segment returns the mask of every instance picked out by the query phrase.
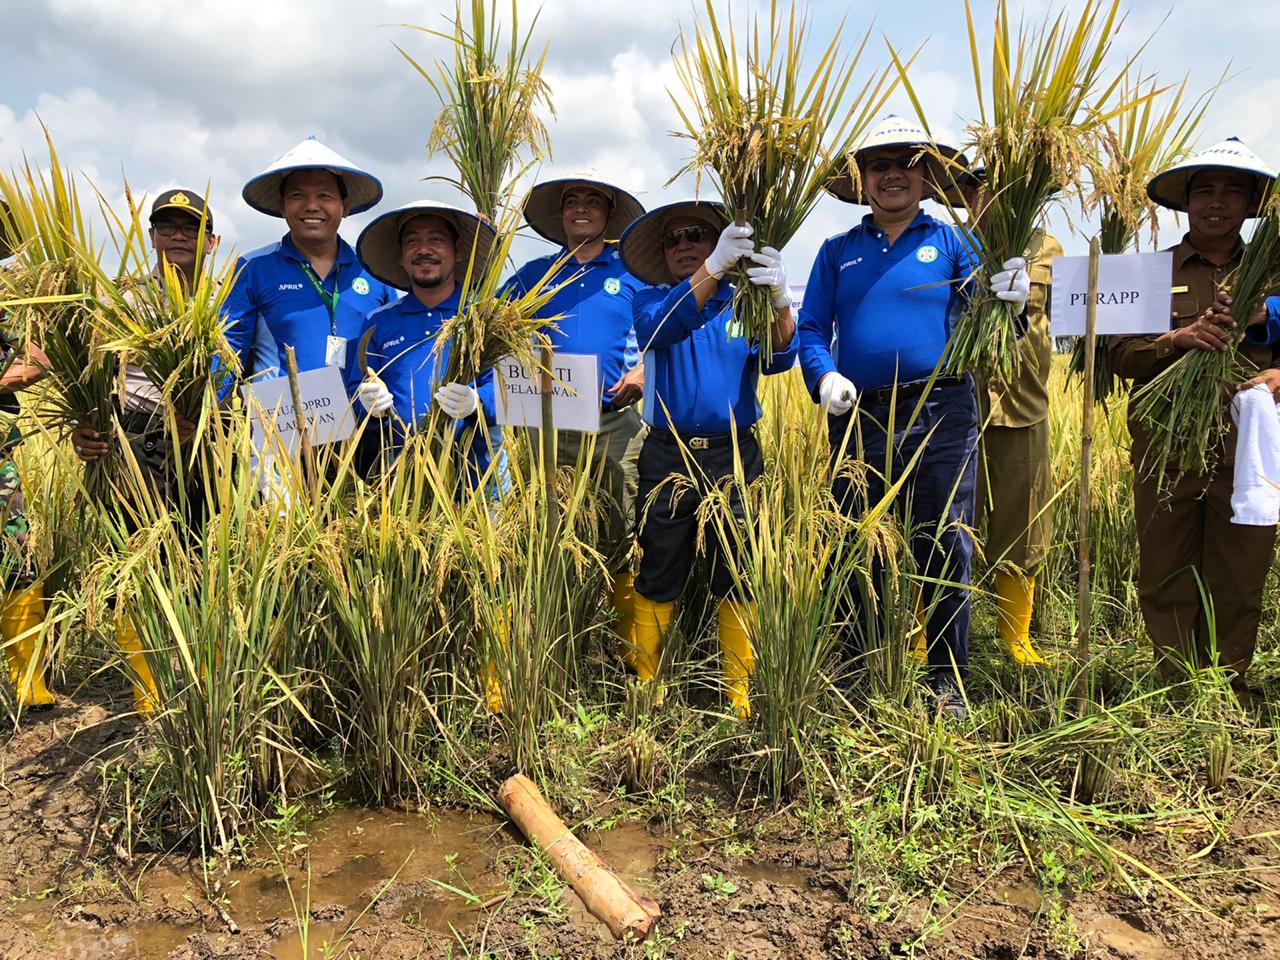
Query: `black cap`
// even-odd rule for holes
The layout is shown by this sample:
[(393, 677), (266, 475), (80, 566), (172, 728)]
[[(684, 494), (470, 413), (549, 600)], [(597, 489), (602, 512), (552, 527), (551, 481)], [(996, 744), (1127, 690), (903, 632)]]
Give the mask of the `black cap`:
[(159, 213), (170, 210), (183, 212), (198, 221), (204, 216), (207, 229), (211, 231), (213, 227), (212, 215), (200, 193), (181, 189), (171, 189), (161, 193), (154, 202), (151, 210), (150, 219), (153, 223)]

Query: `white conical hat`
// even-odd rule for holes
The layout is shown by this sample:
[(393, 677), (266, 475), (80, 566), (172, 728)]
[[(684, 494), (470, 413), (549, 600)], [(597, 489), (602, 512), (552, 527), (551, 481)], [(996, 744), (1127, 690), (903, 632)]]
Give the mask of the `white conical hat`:
[(1147, 185), (1148, 196), (1156, 203), (1173, 210), (1185, 212), (1188, 187), (1191, 176), (1201, 170), (1218, 168), (1243, 171), (1257, 178), (1259, 195), (1276, 180), (1276, 172), (1236, 137), (1231, 137), (1183, 160), (1152, 178)]
[[(463, 258), (474, 255), (472, 273), (475, 278), (485, 267), (497, 233), (492, 226), (475, 215), (453, 205), (429, 200), (419, 200), (381, 215), (365, 227), (357, 239), (356, 249), (359, 259), (369, 273), (383, 282), (403, 290), (409, 290), (411, 282), (401, 263), (400, 233), (405, 223), (417, 216), (430, 215), (445, 219), (457, 230)], [(461, 282), (466, 272), (466, 263), (461, 261), (455, 273), (456, 280)]]
[(673, 279), (667, 265), (662, 243), (667, 224), (678, 217), (690, 217), (704, 221), (718, 232), (729, 222), (723, 205), (717, 202), (687, 200), (658, 207), (633, 221), (623, 234), (619, 246), (620, 255), (627, 270), (635, 277), (650, 285), (670, 284)]
[(597, 189), (611, 200), (612, 206), (605, 228), (604, 240), (617, 240), (631, 223), (645, 212), (643, 205), (630, 193), (602, 179), (593, 170), (584, 170), (572, 175), (538, 183), (530, 190), (524, 205), (524, 214), (527, 223), (541, 236), (563, 246), (568, 242), (562, 219), (562, 198), (567, 189), (576, 185), (584, 185)]
[[(956, 160), (963, 165), (964, 161), (959, 150), (948, 145), (935, 142), (919, 123), (897, 115), (889, 115), (876, 124), (846, 162), (859, 162), (867, 152), (883, 148), (906, 147), (930, 147), (949, 160)], [(866, 204), (860, 189), (855, 191), (853, 178), (847, 168), (827, 185), (827, 191), (845, 202)], [(926, 160), (933, 169), (932, 183), (947, 183), (950, 176), (936, 158), (931, 157)], [(935, 191), (930, 187), (925, 196), (935, 196)]]
[(285, 177), (295, 171), (311, 169), (329, 170), (341, 179), (347, 191), (346, 199), (351, 214), (360, 213), (376, 205), (383, 196), (382, 184), (372, 175), (356, 167), (352, 163), (311, 136), (297, 144), (256, 176), (246, 183), (242, 191), (243, 199), (254, 209), (272, 216), (282, 216), (281, 188)]

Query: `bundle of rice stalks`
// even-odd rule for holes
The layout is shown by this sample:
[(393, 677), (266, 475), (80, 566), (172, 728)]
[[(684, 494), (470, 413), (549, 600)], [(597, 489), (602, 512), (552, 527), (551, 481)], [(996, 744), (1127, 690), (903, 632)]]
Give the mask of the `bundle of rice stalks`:
[[(1184, 108), (1186, 79), (1167, 97), (1162, 97), (1154, 79), (1135, 83), (1128, 81), (1120, 88), (1119, 99), (1127, 105), (1099, 131), (1100, 149), (1088, 160), (1093, 188), (1085, 206), (1100, 213), (1100, 244), (1104, 254), (1121, 254), (1135, 246), (1141, 232), (1148, 229), (1153, 247), (1157, 238), (1157, 209), (1147, 194), (1146, 185), (1153, 175), (1181, 159), (1189, 150), (1214, 92), (1210, 90)], [(1108, 362), (1105, 342), (1099, 336), (1095, 353), (1094, 398), (1104, 404), (1114, 393), (1116, 380)], [(1083, 339), (1072, 345), (1071, 372), (1083, 376)]]
[[(29, 160), (11, 176), (0, 174), (0, 198), (7, 207), (3, 227), (14, 244), (15, 261), (0, 280), (11, 303), (9, 323), (17, 341), (35, 341), (48, 358), (51, 387), (42, 394), (42, 418), (46, 424), (61, 429), (80, 422), (105, 435), (112, 431), (114, 360), (106, 350), (95, 312), (99, 290), (95, 276), (86, 270), (82, 252), (95, 249), (81, 210), (73, 175), (61, 167), (51, 138), (46, 133), (50, 161), (48, 170), (34, 169)], [(101, 497), (117, 464), (116, 457), (106, 457), (86, 467), (85, 485), (91, 496)]]
[[(1106, 114), (1094, 106), (1110, 101), (1125, 72), (1106, 80), (1106, 64), (1114, 35), (1120, 24), (1120, 0), (1086, 0), (1081, 11), (1061, 11), (1035, 26), (1020, 25), (1015, 38), (1006, 0), (997, 3), (990, 66), (990, 100), (985, 94), (973, 7), (965, 2), (972, 66), (980, 112), (978, 121), (967, 128), (971, 148), (985, 160), (988, 203), (973, 230), (979, 245), (980, 276), (989, 277), (1000, 271), (1008, 258), (1026, 256), (1034, 231), (1054, 197), (1076, 191), (1091, 152), (1094, 134), (1099, 127), (1129, 105), (1121, 101)], [(974, 284), (965, 311), (955, 327), (947, 358), (948, 371), (957, 374), (970, 371), (984, 381), (1013, 382), (1021, 359), (1014, 322), (1007, 306), (981, 284)], [(918, 111), (919, 105), (904, 72), (899, 71)]]
[(121, 255), (120, 279), (113, 279), (83, 249), (84, 267), (102, 293), (98, 319), (107, 339), (103, 348), (121, 354), (122, 359), (137, 365), (160, 390), (178, 415), (195, 424), (207, 410), (216, 387), (214, 369), (234, 372), (238, 359), (225, 340), (223, 305), (234, 283), (235, 259), (229, 258), (216, 270), (206, 259), (206, 232), (202, 230), (196, 242), (195, 262), (205, 266), (188, 289), (180, 273), (166, 261), (161, 270), (155, 270), (140, 207), (125, 185), (131, 214), (128, 222), (112, 217), (113, 238)]
[[(705, 0), (706, 23), (699, 25), (691, 42), (682, 31), (674, 64), (686, 102), (671, 94), (686, 129), (673, 135), (693, 141), (693, 155), (670, 182), (687, 172), (712, 175), (726, 208), (753, 225), (756, 245), (784, 248), (845, 162), (848, 152), (883, 106), (894, 87), (889, 67), (851, 94), (852, 78), (871, 32), (867, 31), (852, 59), (839, 56), (840, 27), (810, 69), (804, 53), (808, 21), (798, 15), (794, 2), (785, 11), (773, 0), (767, 24), (753, 22), (749, 40), (740, 45), (731, 22), (725, 32), (711, 0)], [(745, 326), (747, 337), (762, 344), (761, 358), (766, 364), (772, 353), (771, 332), (774, 314), (769, 290), (751, 284), (745, 275), (749, 263), (740, 263), (735, 274), (735, 315)]]
[[(1216, 351), (1190, 350), (1134, 393), (1130, 408), (1149, 434), (1150, 444), (1142, 469), (1164, 482), (1172, 473), (1203, 473), (1213, 466), (1222, 438), (1230, 427), (1228, 393), (1258, 372), (1237, 349)], [(1242, 326), (1264, 303), (1266, 297), (1280, 285), (1280, 187), (1273, 185), (1262, 202), (1259, 221), (1238, 266), (1224, 284), (1232, 297), (1231, 313)]]
[[(397, 49), (438, 95), (442, 105), (431, 130), (427, 147), (429, 152), (444, 152), (458, 169), (457, 187), (472, 198), (478, 212), (495, 223), (514, 183), (533, 163), (550, 155), (550, 140), (544, 123), (536, 114), (540, 105), (555, 114), (550, 92), (541, 75), (546, 55), (546, 49), (534, 64), (529, 58), (529, 43), (538, 17), (522, 36), (519, 31), (517, 2), (511, 1), (511, 37), (505, 45), (497, 23), (497, 0), (470, 0), (470, 30), (464, 23), (462, 4), (457, 4), (451, 34), (405, 24), (428, 35), (450, 40), (453, 48), (453, 64), (437, 61), (434, 76), (397, 44)], [(523, 166), (512, 173), (522, 150), (529, 155)]]

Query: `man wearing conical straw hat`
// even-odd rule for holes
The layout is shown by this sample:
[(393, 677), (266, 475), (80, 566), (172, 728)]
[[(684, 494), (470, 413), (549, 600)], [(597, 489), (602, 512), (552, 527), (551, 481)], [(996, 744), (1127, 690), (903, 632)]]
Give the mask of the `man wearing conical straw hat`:
[[(976, 253), (956, 230), (921, 211), (921, 200), (945, 180), (939, 157), (956, 158), (956, 150), (934, 143), (917, 123), (892, 115), (875, 126), (853, 156), (853, 166), (830, 189), (845, 201), (869, 203), (872, 211), (850, 230), (825, 241), (812, 268), (799, 320), (799, 357), (809, 391), (827, 410), (833, 464), (854, 455), (865, 461), (871, 472), (865, 492), (859, 489), (837, 468), (832, 486), (844, 509), (854, 515), (881, 500), (920, 453), (894, 508), (912, 526), (911, 549), (921, 578), (928, 645), (928, 684), (942, 711), (959, 718), (968, 712), (959, 682), (967, 672), (972, 545), (968, 531), (974, 512), (978, 418), (972, 379), (938, 375), (965, 288), (978, 282)], [(1010, 322), (1023, 311), (1030, 287), (1024, 259), (1009, 260), (987, 284), (1010, 308)], [(851, 584), (849, 601), (866, 631), (871, 618), (855, 584)]]
[[(509, 285), (520, 294), (534, 288), (546, 277), (547, 287), (561, 287), (540, 311), (555, 326), (551, 333), (553, 349), (560, 353), (596, 355), (599, 367), (602, 413), (589, 468), (599, 479), (607, 510), (598, 545), (613, 576), (612, 602), (618, 615), (615, 628), (621, 638), (629, 637), (633, 602), (630, 566), (631, 530), (636, 491), (636, 465), (642, 440), (643, 422), (634, 406), (642, 397), (644, 377), (632, 321), (632, 301), (641, 284), (626, 271), (615, 245), (625, 228), (645, 211), (635, 196), (588, 171), (573, 176), (540, 182), (531, 189), (524, 206), (525, 219), (536, 233), (560, 247), (559, 252), (532, 260), (517, 271)], [(575, 463), (583, 456), (588, 439), (580, 432), (559, 430), (556, 439), (557, 463)]]
[[(651, 285), (635, 295), (635, 327), (645, 363), (644, 418), (649, 427), (639, 458), (639, 571), (635, 584), (635, 614), (627, 661), (642, 681), (650, 681), (658, 671), (663, 641), (692, 565), (699, 536), (697, 512), (706, 491), (733, 479), (738, 462), (748, 484), (763, 474), (763, 458), (752, 428), (762, 414), (756, 393), (761, 367), (758, 343), (748, 342), (733, 314), (734, 289), (723, 275), (744, 256), (756, 264), (747, 271), (751, 283), (771, 289), (775, 313), (772, 337), (774, 352), (763, 373), (782, 373), (794, 366), (795, 350), (790, 291), (780, 253), (772, 248), (754, 251), (748, 226), (729, 225), (721, 204), (687, 201), (666, 205), (641, 217), (627, 229), (619, 249), (630, 274)], [(755, 614), (747, 598), (733, 597), (733, 578), (714, 534), (709, 536), (710, 592), (719, 599), (718, 622), (723, 674), (731, 707), (740, 718), (749, 715), (749, 677), (755, 662), (746, 627)], [(684, 481), (669, 494), (652, 494), (676, 478)], [(741, 503), (733, 492), (734, 513), (742, 520)]]
[[(1026, 332), (1022, 341), (1023, 361), (1013, 382), (981, 384), (978, 393), (982, 429), (979, 477), (978, 514), (986, 520), (985, 558), (994, 571), (998, 627), (1004, 653), (1019, 666), (1037, 666), (1045, 663), (1030, 636), (1037, 570), (1044, 562), (1052, 529), (1053, 482), (1049, 449), (1048, 382), (1052, 367), (1052, 343), (1048, 313), (1052, 258), (1063, 255), (1063, 247), (1042, 227), (1037, 227), (1026, 255), (1031, 289), (1026, 306)], [(965, 209), (973, 223), (980, 217), (987, 198), (983, 190), (986, 170), (979, 162), (956, 177), (959, 194), (948, 193), (948, 203)]]
[[(1204, 667), (1217, 663), (1235, 673), (1234, 686), (1246, 698), (1245, 674), (1253, 657), (1262, 610), (1262, 592), (1274, 556), (1275, 524), (1256, 526), (1231, 523), (1235, 428), (1223, 440), (1210, 473), (1158, 477), (1142, 468), (1150, 440), (1141, 422), (1129, 416), (1134, 470), (1134, 506), (1139, 536), (1138, 598), (1162, 675), (1172, 680), (1185, 666)], [(1188, 233), (1174, 248), (1170, 332), (1154, 337), (1133, 336), (1113, 337), (1108, 350), (1114, 372), (1139, 386), (1148, 382), (1188, 351), (1237, 349), (1263, 372), (1255, 380), (1280, 396), (1280, 347), (1270, 341), (1265, 318), (1253, 318), (1243, 337), (1228, 309), (1218, 310), (1214, 302), (1242, 256), (1241, 225), (1258, 212), (1259, 203), (1277, 174), (1236, 137), (1219, 143), (1155, 176), (1148, 185), (1148, 196), (1159, 205), (1187, 214)], [(1280, 315), (1275, 298), (1267, 303), (1268, 314)]]
[[(367, 343), (366, 370), (354, 364), (347, 381), (368, 415), (391, 421), (391, 442), (398, 443), (424, 419), (433, 403), (455, 421), (451, 435), (455, 440), (470, 432), (472, 440), (467, 452), (468, 478), (473, 484), (485, 478), (502, 442), (501, 428), (497, 425), (493, 371), (487, 370), (473, 383), (441, 383), (441, 375), (448, 362), (449, 343), (437, 350), (437, 338), (444, 323), (460, 312), (468, 263), (474, 276), (482, 273), (496, 234), (492, 226), (453, 205), (422, 200), (379, 216), (363, 230), (356, 244), (360, 261), (371, 275), (392, 288), (408, 291), (407, 295), (368, 314), (359, 338)], [(500, 491), (501, 476), (490, 482), (491, 491)]]
[[(22, 438), (16, 423), (20, 410), (16, 392), (38, 382), (47, 374), (47, 359), (37, 345), (29, 343), (24, 347), (0, 336), (4, 367), (0, 380), (0, 506), (4, 518), (0, 530), (0, 568), (5, 592), (0, 610), (0, 637), (19, 710), (42, 710), (51, 708), (56, 700), (46, 684), (46, 657), (41, 645), (40, 628), (45, 618), (43, 585), (37, 578), (28, 541), (29, 531), (25, 514), (22, 484), (12, 455)], [(0, 263), (11, 256), (9, 208), (0, 203)]]
[(244, 378), (260, 374), (279, 376), (286, 372), (286, 346), (294, 346), (299, 372), (333, 366), (349, 370), (363, 320), (374, 309), (395, 299), (395, 291), (362, 269), (353, 248), (338, 235), (343, 218), (372, 208), (382, 197), (381, 182), (312, 137), (302, 141), (245, 184), (242, 198), (257, 211), (284, 219), (289, 230), (279, 241), (245, 255), (238, 265), (237, 281), (226, 302), (228, 342), (240, 357)]

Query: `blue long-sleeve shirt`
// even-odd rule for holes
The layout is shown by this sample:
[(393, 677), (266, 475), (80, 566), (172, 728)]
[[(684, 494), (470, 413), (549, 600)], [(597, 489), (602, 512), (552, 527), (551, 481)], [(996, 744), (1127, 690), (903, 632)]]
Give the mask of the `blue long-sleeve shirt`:
[(891, 245), (870, 214), (848, 232), (825, 240), (812, 267), (798, 321), (799, 359), (808, 388), (815, 396), (819, 380), (832, 371), (840, 372), (862, 391), (928, 378), (936, 368), (950, 338), (952, 320), (961, 304), (961, 287), (978, 269), (976, 252), (958, 230), (921, 212)]
[[(633, 325), (633, 303), (636, 293), (645, 286), (627, 271), (614, 245), (607, 245), (598, 257), (581, 265), (571, 256), (547, 279), (547, 287), (563, 286), (540, 311), (538, 315), (549, 319), (561, 315), (554, 323), (559, 328), (551, 337), (554, 350), (565, 353), (596, 355), (598, 362), (603, 406), (609, 407), (614, 395), (607, 390), (639, 364), (639, 351)], [(508, 287), (520, 296), (535, 287), (567, 252), (563, 249), (558, 253), (529, 261), (517, 271), (508, 283)]]
[[(428, 307), (411, 294), (371, 312), (364, 321), (358, 338), (372, 328), (367, 354), (368, 371), (382, 380), (394, 398), (393, 430), (400, 437), (406, 428), (411, 430), (428, 414), (448, 360), (452, 344), (447, 341), (437, 353), (437, 337), (445, 322), (455, 317), (460, 308), (460, 291), (456, 286), (453, 294), (436, 307)], [(491, 369), (483, 372), (471, 385), (478, 393), (479, 411), (455, 424), (457, 435), (476, 423), (478, 415), (483, 414), (486, 427), (475, 431), (467, 454), (474, 476), (482, 475), (500, 451), (503, 435), (497, 422), (494, 374)], [(346, 379), (352, 396), (363, 375), (354, 362), (348, 369)]]
[(338, 237), (338, 255), (322, 285), (328, 295), (338, 295), (333, 314), (303, 267), (307, 260), (286, 234), (280, 241), (243, 256), (238, 262), (236, 281), (226, 301), (227, 340), (240, 359), (244, 378), (258, 374), (281, 376), (286, 368), (285, 346), (294, 346), (299, 373), (326, 366), (326, 342), (331, 334), (347, 339), (345, 370), (349, 372), (355, 360), (355, 347), (365, 318), (372, 310), (397, 298), (398, 292), (365, 272), (351, 246)]
[[(747, 340), (735, 322), (732, 310), (733, 286), (722, 280), (715, 294), (698, 310), (688, 279), (674, 286), (647, 287), (635, 294), (634, 323), (637, 339), (645, 351), (644, 418), (652, 426), (691, 436), (723, 434), (751, 427), (762, 415), (756, 391), (761, 371), (758, 345)], [(762, 371), (766, 374), (782, 373), (794, 365), (797, 349), (795, 336), (786, 349), (776, 352)]]

